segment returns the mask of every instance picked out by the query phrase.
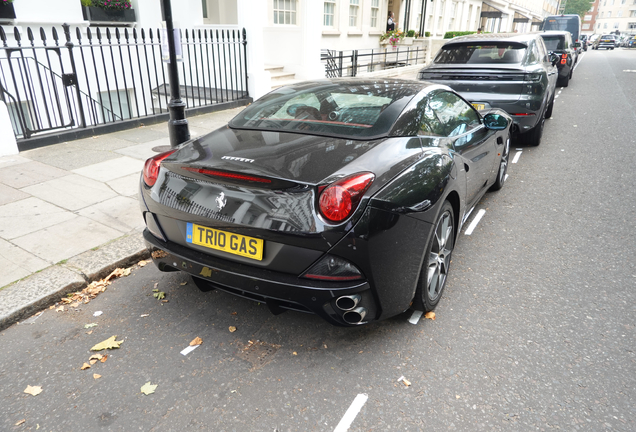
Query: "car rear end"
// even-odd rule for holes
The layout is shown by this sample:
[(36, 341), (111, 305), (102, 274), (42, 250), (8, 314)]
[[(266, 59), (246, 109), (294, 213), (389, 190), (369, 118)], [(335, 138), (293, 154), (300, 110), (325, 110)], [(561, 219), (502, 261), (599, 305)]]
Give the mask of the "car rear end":
[(563, 33), (551, 32), (547, 32), (540, 34), (548, 51), (555, 54), (560, 58), (556, 64), (559, 76), (561, 79), (569, 77), (574, 66), (574, 59), (572, 55), (572, 51), (567, 48), (569, 38)]
[[(384, 211), (369, 207), (369, 198), (422, 154), (419, 140), (397, 152), (390, 138), (375, 135), (369, 124), (384, 124), (385, 133), (413, 95), (411, 87), (422, 88), (418, 83), (401, 82), (394, 87), (395, 100), (378, 97), (371, 109), (355, 91), (341, 97), (339, 116), (325, 110), (327, 120), (306, 117), (304, 113), (313, 102), (312, 95), (304, 94), (299, 83), (298, 98), (288, 86), (253, 104), (230, 123), (233, 127), (226, 127), (148, 160), (140, 186), (142, 209), (147, 226), (144, 236), (156, 265), (163, 271), (186, 271), (201, 289), (218, 289), (266, 304), (275, 314), (289, 309), (317, 314), (334, 324), (355, 325), (379, 318), (383, 312), (379, 300), (382, 296), (376, 288), (382, 262), (371, 265), (379, 248), (395, 258), (420, 223), (405, 217), (399, 222), (383, 216)], [(384, 232), (396, 224), (393, 233), (403, 233), (404, 240), (381, 245), (368, 238), (370, 232)], [(356, 135), (372, 134), (365, 140), (312, 134), (338, 129)], [(381, 86), (370, 86), (368, 93), (384, 91), (392, 86), (384, 81)], [(285, 131), (285, 124), (293, 124), (294, 131)]]
[(479, 110), (494, 108), (502, 109), (513, 117), (515, 131), (524, 132), (534, 127), (542, 111), (548, 79), (543, 69), (536, 65), (526, 66), (528, 54), (528, 43), (502, 40), (462, 40), (445, 44), (438, 53), (432, 65), (419, 72), (418, 79), (447, 85), (459, 93)]
[(596, 49), (614, 49), (616, 45), (615, 35), (602, 35), (598, 40), (597, 42)]

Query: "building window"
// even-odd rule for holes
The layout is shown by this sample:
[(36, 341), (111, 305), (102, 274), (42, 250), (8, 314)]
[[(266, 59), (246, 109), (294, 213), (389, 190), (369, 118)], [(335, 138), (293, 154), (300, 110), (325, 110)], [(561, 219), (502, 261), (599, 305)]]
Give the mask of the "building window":
[(203, 18), (209, 18), (208, 15), (207, 0), (202, 0), (202, 8)]
[(617, 14), (617, 17), (622, 17), (623, 11), (621, 10), (619, 10)]
[(613, 6), (614, 4), (614, 0), (610, 0), (610, 5)]
[(630, 17), (636, 17), (636, 10), (632, 10), (631, 12), (630, 10)]
[(583, 24), (583, 29), (585, 30), (589, 29), (590, 24)]
[(619, 4), (624, 5), (626, 2), (626, 0), (621, 0), (621, 3)]
[(378, 26), (379, 6), (379, 0), (372, 0), (371, 3), (371, 22), (370, 24), (371, 28), (377, 28)]
[(274, 20), (274, 24), (296, 25), (296, 0), (273, 0)]
[(608, 11), (607, 16), (607, 18), (610, 18), (612, 16), (611, 11)]
[(619, 28), (619, 24), (620, 23), (616, 22), (614, 24), (614, 29), (618, 29)]
[(636, 30), (636, 22), (632, 22), (634, 23), (628, 23), (628, 29), (631, 30)]
[(350, 0), (349, 15), (349, 27), (357, 27), (358, 22), (359, 2), (361, 0)]
[(607, 29), (607, 25), (608, 27), (607, 23), (604, 23), (603, 28), (603, 29)]
[(604, 16), (604, 12), (601, 12), (600, 14), (600, 18), (603, 18)]
[(334, 27), (335, 2), (335, 0), (326, 0), (324, 3), (324, 14), (323, 25), (326, 27)]

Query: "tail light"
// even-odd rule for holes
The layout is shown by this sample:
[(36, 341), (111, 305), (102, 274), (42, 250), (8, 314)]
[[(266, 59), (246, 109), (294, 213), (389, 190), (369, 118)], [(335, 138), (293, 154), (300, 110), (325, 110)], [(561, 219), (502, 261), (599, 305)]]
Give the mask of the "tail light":
[(348, 281), (361, 279), (363, 278), (362, 274), (358, 268), (347, 260), (336, 256), (326, 255), (310, 268), (302, 277), (311, 279), (329, 281)]
[(161, 162), (176, 151), (176, 149), (167, 152), (161, 153), (153, 157), (146, 160), (143, 171), (143, 176), (144, 182), (147, 186), (151, 187), (155, 184), (158, 177), (159, 170)]
[(324, 188), (320, 195), (319, 204), (320, 212), (328, 221), (335, 222), (341, 222), (351, 215), (358, 205), (363, 195), (374, 180), (374, 174), (367, 172), (365, 173), (358, 173), (344, 178)]
[(567, 54), (562, 54), (561, 59), (561, 64), (563, 65), (567, 63)]

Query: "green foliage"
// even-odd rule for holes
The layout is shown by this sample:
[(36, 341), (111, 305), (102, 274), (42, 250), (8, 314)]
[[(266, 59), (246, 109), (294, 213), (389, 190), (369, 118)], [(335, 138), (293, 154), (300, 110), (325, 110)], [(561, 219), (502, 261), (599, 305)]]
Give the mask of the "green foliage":
[(91, 6), (109, 10), (123, 10), (132, 9), (132, 3), (128, 0), (81, 0), (82, 6)]
[(15, 0), (1, 0), (0, 2), (0, 6), (7, 5), (13, 2)]
[(589, 11), (593, 2), (589, 0), (568, 0), (566, 4), (565, 10), (564, 14), (578, 14), (583, 20), (584, 15)]
[(476, 31), (448, 31), (450, 32), (446, 32), (444, 36), (444, 39), (451, 39), (458, 36), (462, 36), (476, 33)]
[(93, 5), (92, 2), (92, 0), (81, 0), (81, 2), (82, 6), (87, 7), (89, 7)]
[(432, 34), (428, 31), (425, 32), (425, 37), (430, 37), (431, 35)]
[(415, 30), (408, 30), (406, 34), (406, 37), (415, 37)]

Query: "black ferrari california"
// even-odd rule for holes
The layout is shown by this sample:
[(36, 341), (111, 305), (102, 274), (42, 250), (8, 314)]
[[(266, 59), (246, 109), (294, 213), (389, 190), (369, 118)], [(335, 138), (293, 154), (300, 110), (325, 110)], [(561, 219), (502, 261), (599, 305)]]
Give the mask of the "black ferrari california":
[(154, 262), (161, 271), (186, 271), (202, 291), (217, 289), (267, 304), (273, 313), (292, 310), (314, 313), (336, 325), (357, 325), (394, 316), (412, 307), (425, 311), (434, 310), (443, 292), (457, 235), (471, 210), (488, 189), (499, 190), (505, 182), (509, 151), (511, 118), (501, 109), (482, 114), (449, 87), (418, 81), (334, 79), (301, 83), (276, 89), (246, 108), (224, 127), (147, 160), (141, 181), (141, 205), (147, 228), (143, 233)]

